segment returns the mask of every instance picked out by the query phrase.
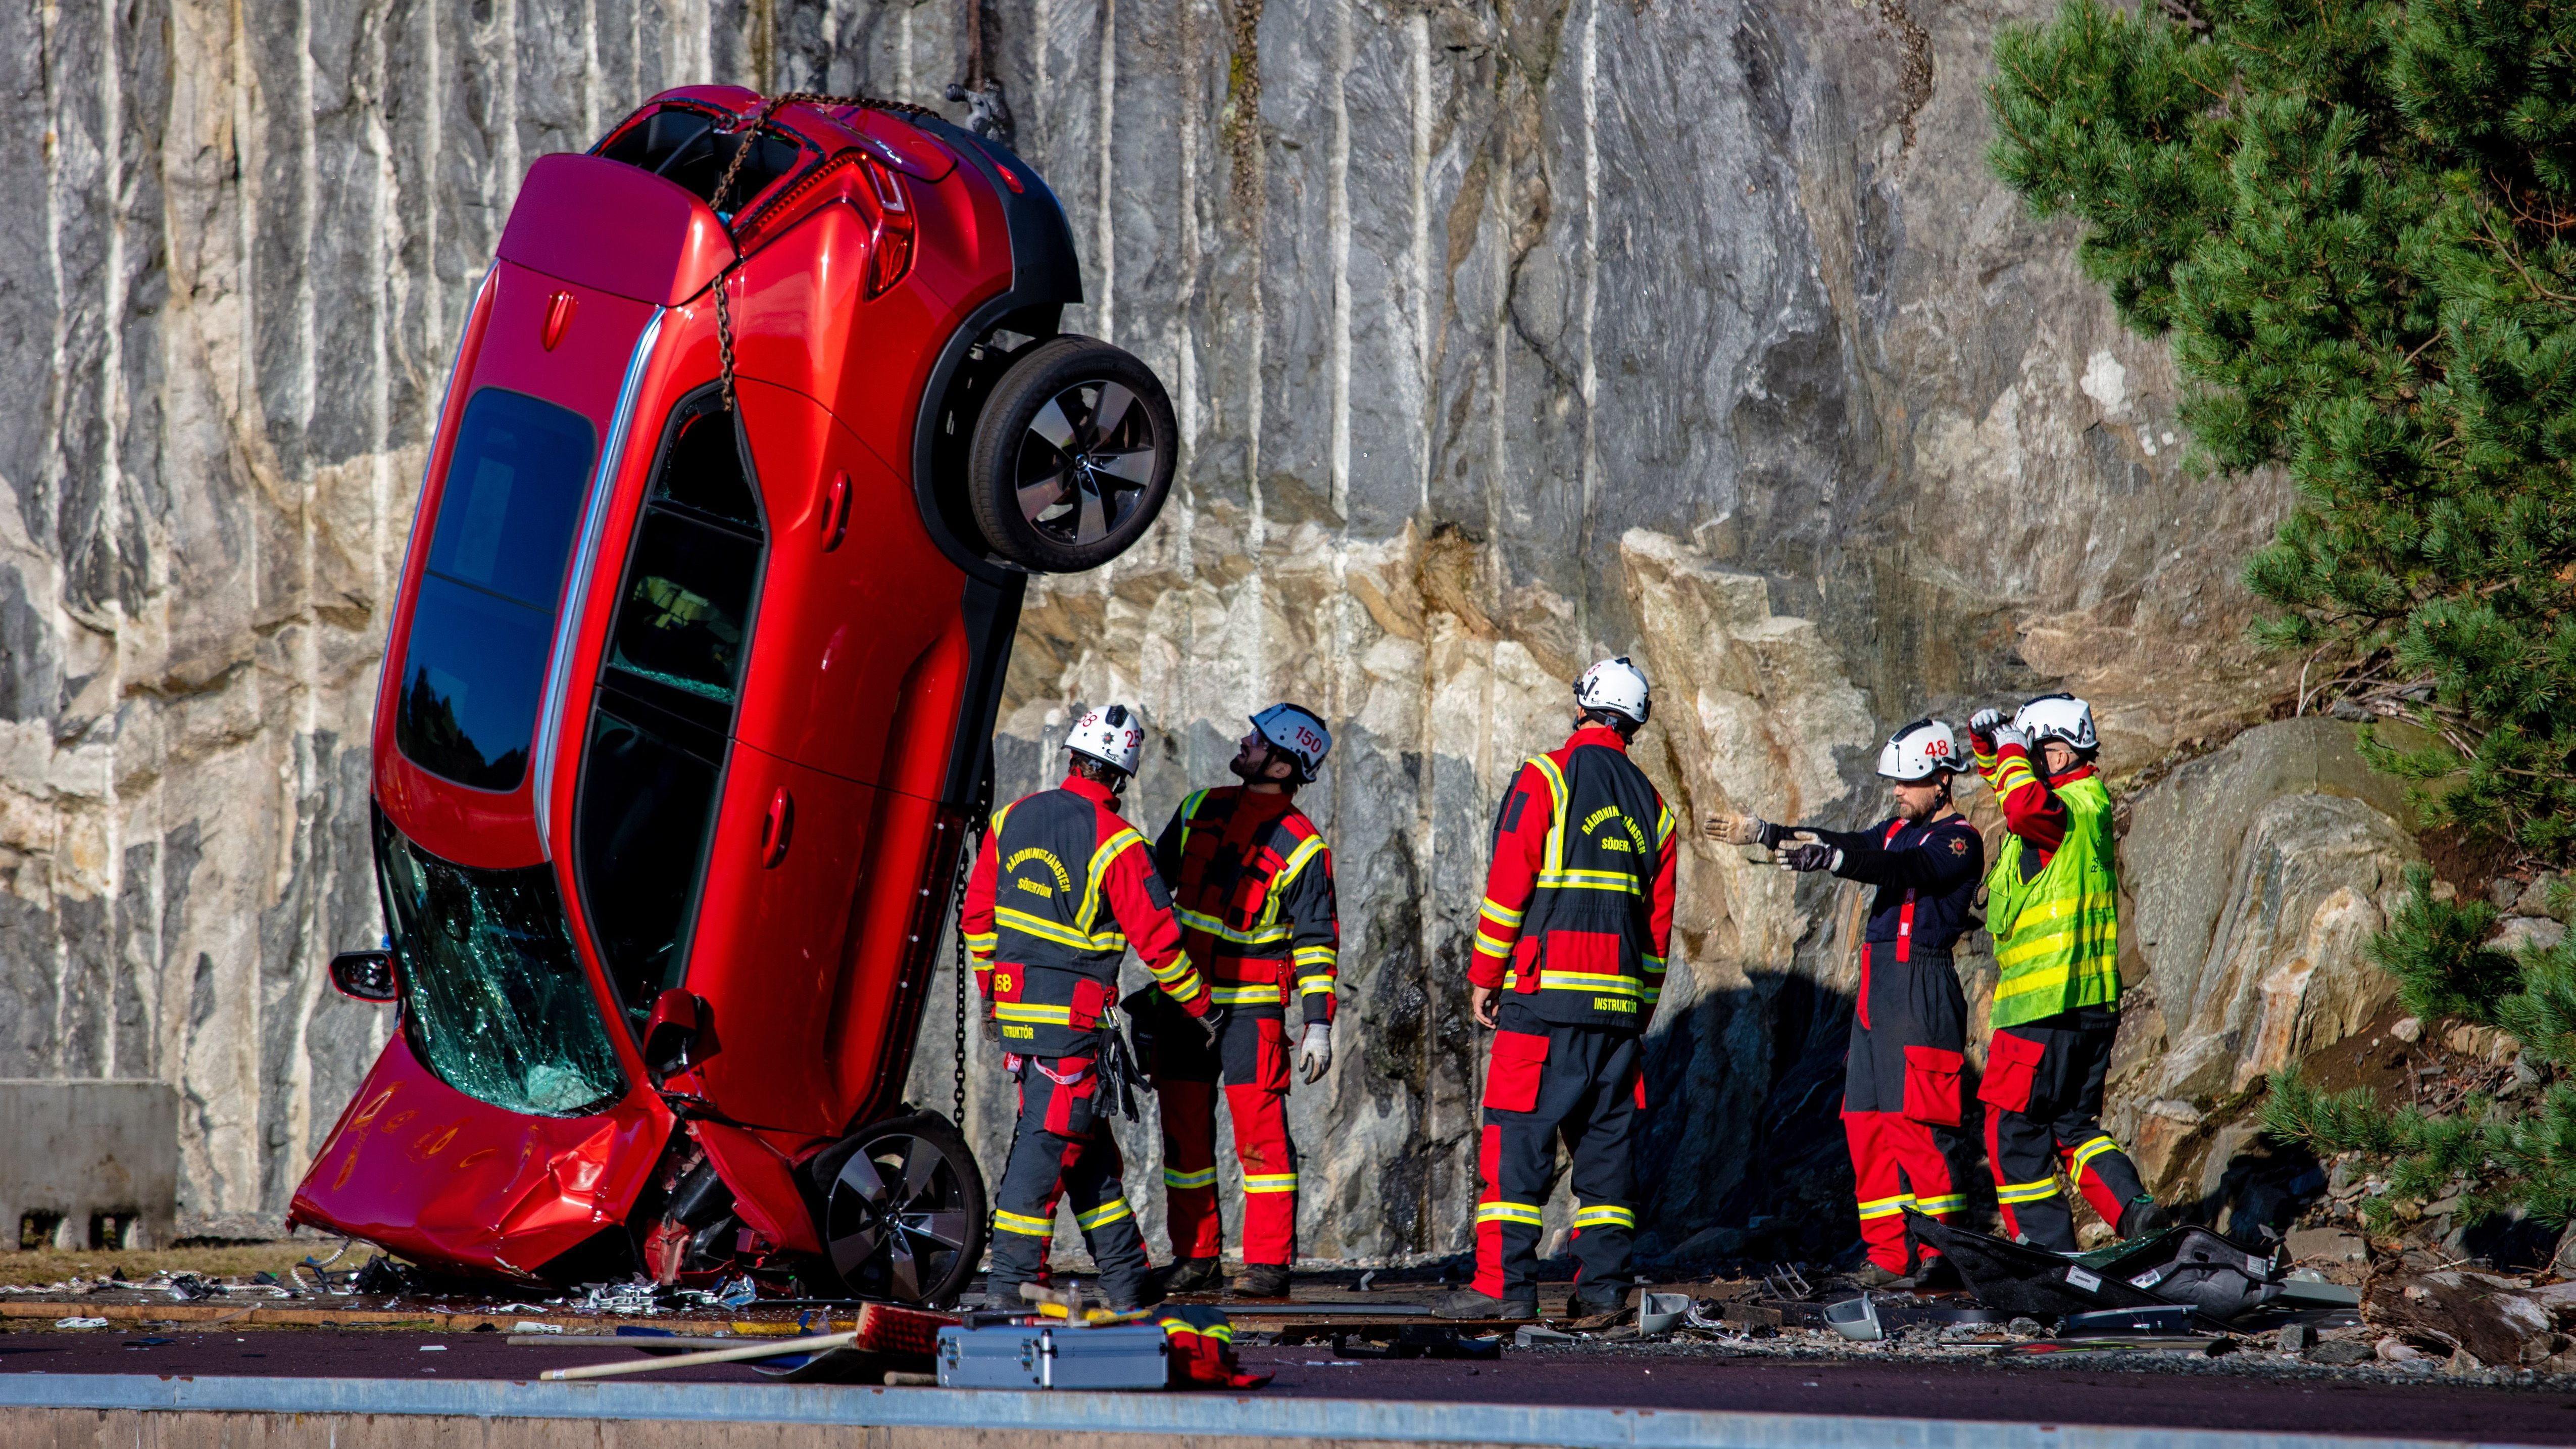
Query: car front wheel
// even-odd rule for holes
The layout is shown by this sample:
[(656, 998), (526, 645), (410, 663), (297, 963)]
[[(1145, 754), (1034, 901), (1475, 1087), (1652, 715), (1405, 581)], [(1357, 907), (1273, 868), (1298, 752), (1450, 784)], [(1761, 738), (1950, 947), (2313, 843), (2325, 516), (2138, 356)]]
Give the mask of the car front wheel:
[(1073, 572), (1099, 567), (1129, 549), (1151, 525), (1168, 495), (1177, 456), (1177, 428), (1169, 398), (1151, 370), (1135, 356), (1097, 339), (1065, 334), (1031, 347), (1005, 371), (977, 425), (969, 466), (970, 499), (977, 524), (995, 555), (1038, 572)]
[(977, 1267), (985, 1247), (987, 1199), (981, 1175), (962, 1135), (939, 1113), (922, 1111), (877, 1124), (818, 1157), (816, 1165), (832, 1171), (825, 1194), (824, 1239), (832, 1264), (846, 1290), (858, 1296), (933, 1307), (953, 1303)]

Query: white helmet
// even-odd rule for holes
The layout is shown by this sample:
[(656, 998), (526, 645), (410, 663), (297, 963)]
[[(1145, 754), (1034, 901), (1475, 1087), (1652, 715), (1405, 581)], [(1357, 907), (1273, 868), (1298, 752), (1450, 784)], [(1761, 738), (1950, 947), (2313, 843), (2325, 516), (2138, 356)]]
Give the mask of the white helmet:
[(1920, 782), (1940, 774), (1963, 773), (1967, 768), (1967, 761), (1957, 746), (1951, 725), (1929, 717), (1901, 727), (1882, 746), (1876, 771), (1880, 776), (1903, 782)]
[(1141, 724), (1136, 715), (1123, 704), (1113, 704), (1083, 713), (1065, 740), (1066, 749), (1133, 776), (1143, 740)]
[(1331, 736), (1323, 721), (1313, 713), (1298, 705), (1282, 702), (1249, 718), (1258, 733), (1273, 746), (1294, 758), (1302, 782), (1314, 781), (1331, 747)]
[(2022, 731), (2035, 743), (2053, 738), (2064, 741), (2078, 751), (2093, 751), (2099, 744), (2088, 702), (2066, 693), (2057, 693), (2033, 698), (2015, 712), (2013, 727)]
[(1645, 723), (1651, 714), (1651, 690), (1646, 676), (1625, 656), (1599, 661), (1585, 671), (1575, 688), (1576, 701), (1584, 710), (1604, 709), (1616, 712), (1639, 724)]

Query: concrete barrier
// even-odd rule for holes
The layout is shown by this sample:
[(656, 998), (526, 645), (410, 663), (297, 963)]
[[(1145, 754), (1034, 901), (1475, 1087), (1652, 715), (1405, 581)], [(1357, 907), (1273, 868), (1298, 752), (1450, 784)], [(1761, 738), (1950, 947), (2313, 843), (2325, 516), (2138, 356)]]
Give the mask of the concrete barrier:
[(770, 1385), (157, 1377), (118, 1375), (0, 1375), (0, 1449), (172, 1449), (203, 1444), (245, 1449), (355, 1445), (387, 1449), (976, 1449), (1041, 1441), (1050, 1449), (1276, 1449), (1358, 1445), (1561, 1446), (1571, 1449), (2171, 1449), (2463, 1449), (2456, 1441), (1845, 1416), (1572, 1408), (1210, 1394), (1063, 1394)]
[[(67, 1249), (168, 1247), (175, 1233), (178, 1163), (177, 1092), (158, 1081), (0, 1079), (0, 1252), (19, 1249), (22, 1222), (31, 1214), (54, 1218), (53, 1245)], [(102, 1217), (114, 1220), (110, 1242), (92, 1243), (92, 1223)]]

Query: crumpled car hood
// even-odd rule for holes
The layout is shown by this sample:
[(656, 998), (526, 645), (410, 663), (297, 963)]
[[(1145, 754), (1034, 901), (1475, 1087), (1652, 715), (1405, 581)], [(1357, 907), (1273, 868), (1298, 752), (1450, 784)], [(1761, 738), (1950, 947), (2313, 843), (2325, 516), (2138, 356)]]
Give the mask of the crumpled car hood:
[(544, 1118), (513, 1113), (456, 1092), (422, 1066), (403, 1037), (395, 1037), (320, 1150), (293, 1200), (288, 1221), (359, 1237), (421, 1263), (535, 1279), (537, 1268), (629, 1215), (675, 1123), (651, 1093), (633, 1093), (602, 1114), (576, 1118)]

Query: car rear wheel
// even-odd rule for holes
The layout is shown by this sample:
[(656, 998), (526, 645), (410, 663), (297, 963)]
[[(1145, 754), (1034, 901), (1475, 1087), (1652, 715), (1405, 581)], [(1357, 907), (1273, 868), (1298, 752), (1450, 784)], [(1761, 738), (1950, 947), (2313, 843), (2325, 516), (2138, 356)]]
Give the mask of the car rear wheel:
[(1169, 398), (1150, 369), (1131, 354), (1096, 339), (1066, 334), (1031, 347), (1005, 371), (978, 423), (969, 463), (970, 499), (977, 525), (995, 554), (1034, 571), (1071, 572), (1098, 567), (1126, 551), (1150, 527), (1168, 495), (1177, 452), (1177, 428)]
[(948, 1305), (961, 1293), (981, 1258), (988, 1226), (984, 1183), (962, 1135), (940, 1114), (925, 1111), (879, 1123), (856, 1134), (856, 1145), (838, 1167), (826, 1197), (824, 1244), (844, 1285), (853, 1295), (926, 1305)]

